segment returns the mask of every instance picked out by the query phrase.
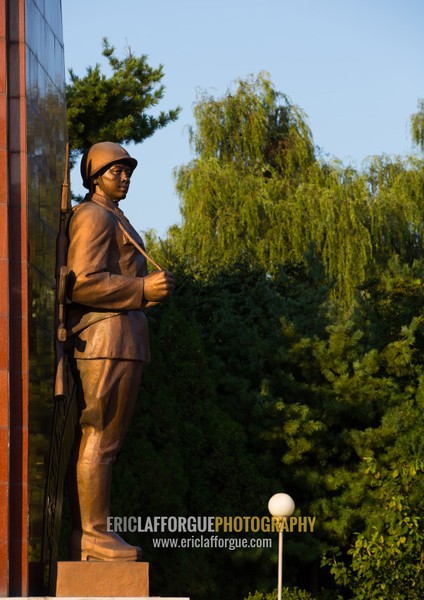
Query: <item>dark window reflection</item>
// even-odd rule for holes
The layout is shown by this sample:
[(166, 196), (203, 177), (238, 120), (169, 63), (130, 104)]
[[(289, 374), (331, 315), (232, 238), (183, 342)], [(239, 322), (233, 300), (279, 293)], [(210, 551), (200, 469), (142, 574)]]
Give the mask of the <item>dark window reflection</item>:
[(26, 0), (26, 48), (28, 188), (29, 301), (29, 351), (30, 355), (29, 444), (30, 561), (36, 563), (40, 561), (41, 553), (43, 497), (46, 473), (52, 410), (53, 352), (53, 316), (55, 252), (55, 240), (58, 222), (62, 180), (64, 168), (64, 152), (66, 137), (66, 119), (64, 89), (64, 60), (61, 7), (61, 0)]

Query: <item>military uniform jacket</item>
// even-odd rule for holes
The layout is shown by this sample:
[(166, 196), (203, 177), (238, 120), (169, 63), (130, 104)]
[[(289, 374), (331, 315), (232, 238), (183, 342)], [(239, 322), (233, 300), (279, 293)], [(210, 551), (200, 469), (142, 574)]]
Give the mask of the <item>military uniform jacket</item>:
[(110, 199), (94, 194), (75, 208), (69, 222), (68, 275), (68, 296), (71, 302), (68, 312), (67, 329), (73, 343), (73, 354), (77, 359), (110, 358), (137, 360), (147, 363), (150, 359), (147, 320), (142, 308), (145, 303), (143, 295), (144, 283), (143, 277), (147, 276), (147, 265), (145, 257), (136, 249), (131, 240), (134, 239), (143, 248), (142, 240), (116, 205)]

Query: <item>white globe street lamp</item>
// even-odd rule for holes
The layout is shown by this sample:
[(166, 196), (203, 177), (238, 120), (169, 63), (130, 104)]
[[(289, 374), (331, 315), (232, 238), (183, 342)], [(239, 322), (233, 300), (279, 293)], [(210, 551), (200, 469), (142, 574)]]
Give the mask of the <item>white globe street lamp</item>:
[(277, 493), (271, 497), (268, 503), (268, 509), (271, 515), (279, 520), (279, 539), (278, 562), (278, 600), (281, 600), (282, 596), (282, 575), (283, 541), (283, 533), (282, 529), (283, 519), (292, 515), (295, 508), (295, 504), (292, 498), (287, 493)]

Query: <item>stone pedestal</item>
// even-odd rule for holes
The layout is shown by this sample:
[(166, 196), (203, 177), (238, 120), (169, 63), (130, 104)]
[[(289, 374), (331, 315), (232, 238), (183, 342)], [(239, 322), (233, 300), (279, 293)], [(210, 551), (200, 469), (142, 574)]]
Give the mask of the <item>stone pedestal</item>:
[(108, 562), (82, 561), (80, 562), (58, 562), (56, 592), (56, 597), (149, 597), (149, 562)]

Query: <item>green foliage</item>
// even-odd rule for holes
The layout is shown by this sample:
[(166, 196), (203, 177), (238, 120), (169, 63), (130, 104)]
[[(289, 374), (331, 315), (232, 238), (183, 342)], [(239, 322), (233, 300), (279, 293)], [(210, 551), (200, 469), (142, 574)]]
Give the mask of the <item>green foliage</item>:
[(204, 95), (194, 109), (198, 129), (191, 131), (191, 142), (198, 156), (191, 164), (177, 171), (177, 189), (182, 199), (182, 212), (184, 223), (181, 233), (182, 253), (190, 256), (190, 267), (214, 274), (221, 266), (230, 266), (246, 260), (253, 265), (258, 261), (262, 267), (273, 268), (283, 257), (280, 250), (283, 233), (275, 213), (287, 196), (286, 187), (292, 182), (297, 182), (303, 170), (314, 163), (314, 149), (308, 127), (300, 110), (289, 102), (287, 98), (275, 92), (267, 76), (263, 73), (255, 80), (239, 81), (236, 91), (219, 100)]
[(265, 162), (269, 166), (292, 175), (314, 161), (314, 150), (310, 132), (301, 109), (291, 104), (287, 96), (275, 91), (267, 73), (261, 73), (256, 79), (238, 80), (235, 92), (229, 90), (223, 99), (218, 100), (206, 94), (202, 94), (194, 109), (194, 113), (197, 129), (190, 128), (190, 140), (197, 155), (203, 160), (216, 159), (222, 164), (231, 163), (243, 169), (260, 166)]
[(424, 150), (424, 100), (420, 99), (418, 102), (418, 111), (411, 116), (411, 131), (413, 142), (422, 150)]
[[(367, 470), (371, 485), (376, 486), (376, 494), (383, 507), (376, 525), (372, 526), (366, 533), (356, 533), (354, 546), (347, 552), (352, 557), (350, 565), (335, 559), (326, 559), (324, 563), (329, 565), (337, 583), (351, 590), (353, 600), (384, 600), (389, 597), (401, 600), (420, 600), (424, 593), (424, 581), (423, 577), (424, 563), (424, 536), (422, 524), (422, 517), (417, 515), (417, 506), (413, 507), (410, 500), (413, 490), (424, 471), (422, 462), (395, 468), (382, 474), (374, 460), (370, 464)], [(422, 481), (418, 484), (422, 491)]]
[[(410, 457), (419, 457), (423, 449), (420, 439), (422, 381), (423, 369), (416, 351), (416, 338), (422, 329), (421, 320), (414, 319), (409, 326), (403, 326), (398, 335), (381, 349), (368, 346), (368, 336), (356, 328), (354, 322), (343, 320), (327, 326), (325, 334), (314, 338), (299, 336), (293, 326), (285, 326), (292, 347), (286, 357), (285, 367), (267, 382), (267, 399), (270, 407), (268, 428), (263, 437), (274, 447), (282, 450), (281, 461), (291, 469), (293, 489), (300, 500), (319, 521), (320, 525), (317, 535), (328, 541), (345, 544), (355, 529), (372, 520), (376, 504), (363, 477), (361, 457), (378, 455), (385, 466)], [(293, 374), (290, 380), (287, 376), (287, 369)]]
[(129, 47), (123, 60), (116, 57), (115, 48), (109, 45), (108, 40), (104, 37), (102, 55), (106, 58), (112, 73), (109, 77), (102, 72), (99, 64), (88, 68), (85, 77), (79, 77), (70, 69), (70, 83), (66, 85), (66, 92), (68, 112), (68, 134), (73, 162), (77, 155), (96, 142), (108, 140), (120, 143), (132, 142), (139, 143), (152, 135), (157, 130), (176, 120), (181, 108), (173, 109), (167, 112), (162, 111), (157, 115), (149, 114), (149, 110), (155, 107), (163, 97), (165, 88), (161, 83), (163, 76), (163, 65), (153, 69), (148, 63), (146, 55), (136, 56)]
[(282, 94), (276, 93), (266, 73), (254, 79), (242, 80), (222, 98), (216, 99), (204, 94), (195, 106), (196, 128), (191, 130), (190, 137), (196, 156), (193, 162), (176, 170), (177, 190), (181, 198), (182, 227), (173, 229), (170, 239), (181, 256), (190, 256), (190, 269), (203, 278), (215, 275), (221, 267), (230, 268), (242, 260), (253, 267), (259, 265), (273, 276), (282, 264), (301, 262), (312, 248), (324, 266), (328, 284), (333, 287), (333, 295), (347, 307), (352, 305), (358, 288), (382, 269), (394, 250), (406, 262), (419, 257), (423, 250), (423, 224), (422, 220), (424, 183), (422, 161), (412, 158), (407, 162), (386, 157), (373, 157), (362, 173), (336, 163), (326, 164), (318, 159), (304, 113)]

